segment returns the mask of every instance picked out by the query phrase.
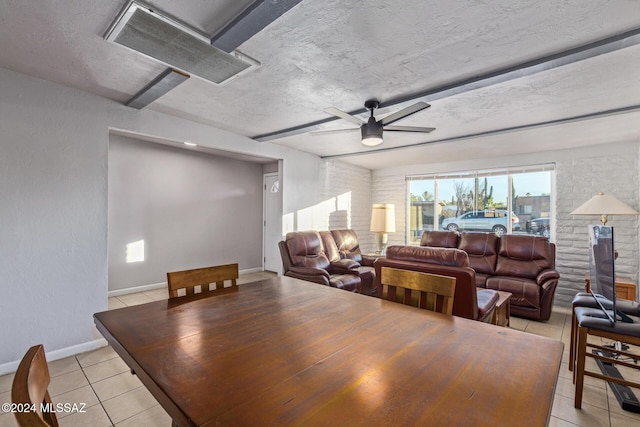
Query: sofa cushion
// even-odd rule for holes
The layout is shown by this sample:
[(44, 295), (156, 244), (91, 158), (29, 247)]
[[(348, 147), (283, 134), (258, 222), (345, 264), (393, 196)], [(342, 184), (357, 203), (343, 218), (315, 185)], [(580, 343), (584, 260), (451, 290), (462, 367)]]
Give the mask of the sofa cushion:
[(420, 246), (438, 247), (451, 248), (457, 248), (459, 243), (460, 234), (456, 231), (443, 231), (435, 230), (433, 231), (425, 231), (422, 236)]
[(327, 269), (330, 263), (324, 252), (319, 233), (315, 231), (304, 231), (300, 232), (293, 232), (287, 233), (285, 241), (288, 249), (291, 260), (293, 266), (310, 267), (323, 269)]
[(486, 282), (489, 277), (491, 277), (490, 275), (479, 273), (476, 272), (476, 277), (475, 284), (476, 282), (476, 287), (481, 288), (486, 288)]
[(400, 246), (389, 246), (386, 251), (386, 258), (407, 261), (417, 262), (440, 265), (462, 267), (469, 267), (469, 260), (467, 254), (461, 250), (452, 248), (430, 247)]
[(330, 286), (345, 290), (352, 291), (360, 290), (361, 280), (359, 276), (350, 274), (335, 274), (330, 276)]
[(320, 231), (319, 233), (321, 237), (322, 242), (324, 251), (330, 263), (333, 263), (341, 259), (340, 254), (338, 248), (330, 231)]
[(499, 237), (494, 233), (464, 232), (461, 236), (459, 248), (468, 254), (470, 266), (478, 273), (489, 275), (494, 275), (496, 267)]
[(353, 229), (338, 229), (336, 230), (330, 230), (341, 258), (346, 258), (353, 259), (362, 264), (362, 258), (357, 235)]
[(488, 277), (486, 284), (488, 289), (498, 290), (512, 293), (510, 300), (511, 305), (528, 307), (538, 309), (540, 308), (541, 294), (541, 287), (533, 280), (524, 278), (500, 276)]
[(535, 279), (540, 272), (553, 267), (551, 246), (547, 238), (538, 236), (518, 235), (503, 235), (500, 239), (498, 257), (496, 267), (496, 275), (501, 276), (508, 276)]

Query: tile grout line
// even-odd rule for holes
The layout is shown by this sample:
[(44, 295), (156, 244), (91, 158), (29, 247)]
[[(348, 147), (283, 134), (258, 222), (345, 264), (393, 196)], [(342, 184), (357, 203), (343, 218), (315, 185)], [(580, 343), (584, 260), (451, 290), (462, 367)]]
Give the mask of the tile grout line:
[[(77, 361), (81, 368), (81, 370), (86, 379), (90, 386), (92, 391), (95, 395), (101, 407), (108, 419), (110, 423), (110, 427), (114, 427), (115, 425), (112, 420), (109, 414), (104, 406), (103, 402), (98, 395), (87, 375), (85, 371), (84, 372), (84, 368), (80, 363), (80, 362), (77, 358), (77, 354), (75, 357)], [(91, 366), (93, 365), (88, 365)]]

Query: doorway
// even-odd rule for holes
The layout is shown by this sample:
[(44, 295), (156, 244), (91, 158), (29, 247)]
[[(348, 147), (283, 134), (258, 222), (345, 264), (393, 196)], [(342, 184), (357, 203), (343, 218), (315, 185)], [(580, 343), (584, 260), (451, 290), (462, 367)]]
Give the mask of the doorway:
[(264, 173), (263, 184), (263, 270), (281, 273), (282, 266), (278, 247), (278, 243), (282, 238), (281, 203), (281, 186), (278, 172), (265, 174)]

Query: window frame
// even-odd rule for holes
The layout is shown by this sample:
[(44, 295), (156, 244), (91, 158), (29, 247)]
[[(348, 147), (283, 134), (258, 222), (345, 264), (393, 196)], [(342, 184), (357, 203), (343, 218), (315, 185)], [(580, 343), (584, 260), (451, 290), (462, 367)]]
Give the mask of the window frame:
[[(407, 217), (405, 219), (405, 241), (407, 245), (419, 244), (420, 238), (412, 241), (411, 234), (418, 230), (412, 230), (410, 214), (412, 204), (411, 181), (428, 180), (433, 180), (433, 202), (435, 206), (440, 200), (438, 180), (451, 179), (463, 179), (476, 178), (481, 179), (496, 176), (507, 176), (507, 182), (507, 234), (513, 234), (513, 224), (512, 215), (518, 216), (515, 212), (515, 208), (513, 200), (513, 178), (517, 175), (540, 172), (549, 172), (549, 226), (551, 233), (549, 240), (555, 243), (556, 225), (555, 216), (556, 194), (556, 163), (522, 166), (493, 169), (428, 174), (410, 175), (405, 176)], [(435, 230), (439, 230), (439, 223), (434, 210), (433, 223), (429, 225)], [(519, 221), (520, 231), (526, 231), (526, 221)], [(497, 210), (502, 208), (493, 208)]]

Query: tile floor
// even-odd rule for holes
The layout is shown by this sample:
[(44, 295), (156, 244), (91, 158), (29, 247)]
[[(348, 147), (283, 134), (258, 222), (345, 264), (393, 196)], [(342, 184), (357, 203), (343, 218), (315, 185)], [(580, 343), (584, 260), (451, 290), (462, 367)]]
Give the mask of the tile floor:
[[(169, 427), (172, 421), (152, 396), (110, 347), (100, 349), (49, 363), (52, 380), (49, 389), (53, 402), (86, 402), (86, 412), (59, 416), (60, 426), (113, 426), (117, 427), (132, 426), (154, 426)], [(613, 394), (603, 381), (586, 377), (582, 409), (577, 411), (573, 406), (574, 388), (567, 363), (569, 348), (570, 324), (570, 309), (556, 307), (549, 322), (542, 323), (511, 317), (511, 327), (526, 332), (562, 340), (565, 344), (565, 351), (556, 389), (550, 426), (640, 426), (640, 415), (622, 410)], [(109, 298), (109, 309), (113, 309), (167, 298), (166, 289), (156, 290)], [(0, 376), (0, 402), (10, 402), (10, 390), (13, 374)], [(271, 276), (271, 273), (252, 273), (241, 276), (239, 283), (246, 283)], [(13, 414), (0, 414), (0, 427), (17, 426)], [(622, 374), (630, 378), (626, 370)]]

